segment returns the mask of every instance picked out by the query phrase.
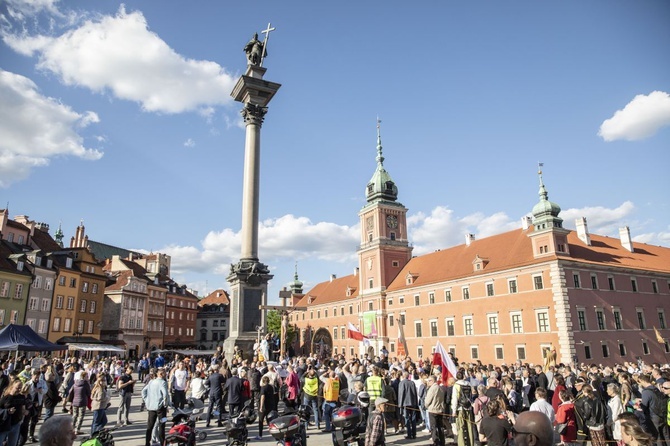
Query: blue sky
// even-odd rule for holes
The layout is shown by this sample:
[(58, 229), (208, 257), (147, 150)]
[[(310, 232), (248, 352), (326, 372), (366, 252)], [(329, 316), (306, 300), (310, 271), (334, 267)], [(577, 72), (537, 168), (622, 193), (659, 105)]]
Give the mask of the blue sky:
[(364, 205), (364, 189), (375, 168), (377, 115), (380, 119), (386, 166), (399, 188), (399, 201), (409, 208), (410, 239), (417, 255), (461, 243), (467, 231), (482, 237), (516, 228), (538, 200), (537, 163), (544, 162), (544, 178), (551, 200), (560, 204), (567, 227), (574, 228), (574, 218), (587, 216), (590, 232), (617, 237), (619, 226), (629, 225), (636, 241), (670, 247), (669, 158), (670, 138), (670, 4), (666, 1), (457, 2), (293, 1), (222, 2), (218, 1), (163, 2), (17, 1), (0, 2), (0, 203), (10, 202), (10, 215), (26, 214), (55, 228), (62, 222), (67, 241), (83, 218), (90, 239), (133, 249), (172, 254), (174, 278), (204, 293), (223, 286), (231, 262), (238, 260), (244, 135), (239, 109), (228, 94), (247, 64), (242, 48), (252, 35), (272, 23), (265, 78), (283, 84), (271, 104), (262, 131), (260, 259), (272, 267), (271, 299), (292, 279), (295, 261), (307, 289), (334, 274), (349, 275), (355, 267), (359, 209)]

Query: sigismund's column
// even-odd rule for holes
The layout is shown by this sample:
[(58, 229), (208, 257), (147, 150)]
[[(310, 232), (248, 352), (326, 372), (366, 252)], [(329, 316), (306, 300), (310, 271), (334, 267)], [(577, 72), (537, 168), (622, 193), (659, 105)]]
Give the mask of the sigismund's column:
[(267, 266), (258, 260), (259, 195), (260, 173), (260, 130), (268, 109), (268, 104), (281, 85), (262, 79), (267, 69), (261, 66), (266, 55), (269, 33), (275, 29), (268, 26), (265, 32), (265, 42), (260, 42), (256, 33), (243, 50), (247, 53), (248, 64), (246, 72), (237, 82), (231, 94), (235, 101), (241, 102), (244, 106), (241, 112), (246, 128), (241, 231), (242, 239), (240, 261), (232, 266), (227, 280), (230, 286), (230, 335), (224, 342), (224, 350), (228, 359), (232, 358), (235, 345), (242, 350), (246, 358), (253, 355), (252, 348), (257, 336), (257, 327), (265, 327), (265, 312), (258, 307), (267, 305), (267, 284), (272, 277)]

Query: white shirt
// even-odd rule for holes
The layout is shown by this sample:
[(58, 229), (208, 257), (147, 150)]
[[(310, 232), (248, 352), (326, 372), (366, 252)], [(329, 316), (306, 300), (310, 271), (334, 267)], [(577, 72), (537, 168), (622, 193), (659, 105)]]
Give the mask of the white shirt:
[(178, 390), (185, 390), (186, 388), (188, 373), (185, 369), (177, 369), (174, 373), (173, 389)]
[(548, 403), (545, 399), (538, 398), (534, 403), (532, 403), (529, 410), (531, 411), (535, 411), (543, 413), (547, 416), (553, 425), (555, 420), (555, 414), (552, 405)]

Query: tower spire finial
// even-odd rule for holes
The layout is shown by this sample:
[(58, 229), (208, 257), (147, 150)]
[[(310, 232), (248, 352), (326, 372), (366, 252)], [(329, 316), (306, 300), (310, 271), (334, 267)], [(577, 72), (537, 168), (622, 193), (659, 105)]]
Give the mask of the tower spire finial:
[(538, 169), (539, 183), (540, 187), (539, 192), (540, 198), (546, 200), (548, 199), (548, 194), (543, 182), (542, 172), (542, 168), (544, 163), (540, 162), (538, 162)]
[(380, 125), (382, 121), (377, 116), (377, 157), (376, 159), (379, 165), (383, 165), (384, 158), (382, 154), (382, 146), (380, 132)]
[(297, 280), (298, 280), (298, 271), (297, 269), (298, 263), (297, 259), (295, 262), (295, 268), (294, 279)]

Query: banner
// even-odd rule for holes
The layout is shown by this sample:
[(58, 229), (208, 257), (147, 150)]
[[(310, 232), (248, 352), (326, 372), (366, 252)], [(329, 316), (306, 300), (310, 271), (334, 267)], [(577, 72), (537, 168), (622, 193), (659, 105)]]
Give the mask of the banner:
[(363, 321), (363, 335), (366, 337), (377, 337), (378, 333), (376, 325), (376, 318), (377, 316), (375, 311), (370, 311), (372, 312), (367, 312), (363, 313), (362, 317)]

